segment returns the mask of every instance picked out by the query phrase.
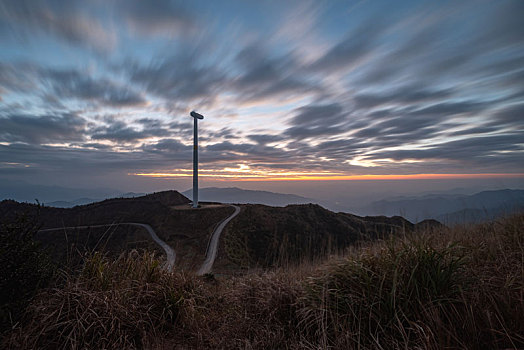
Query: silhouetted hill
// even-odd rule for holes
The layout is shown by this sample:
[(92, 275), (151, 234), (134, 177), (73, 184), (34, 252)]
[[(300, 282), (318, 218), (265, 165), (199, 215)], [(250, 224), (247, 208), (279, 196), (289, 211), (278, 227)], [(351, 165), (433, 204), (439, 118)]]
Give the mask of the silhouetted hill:
[[(262, 204), (272, 206), (285, 206), (291, 204), (304, 204), (318, 202), (315, 200), (291, 194), (284, 194), (265, 191), (251, 190), (247, 190), (234, 187), (224, 188), (209, 187), (205, 188), (199, 189), (199, 200), (204, 201), (210, 201), (224, 203), (251, 204)], [(192, 199), (192, 188), (182, 193), (187, 197)]]
[[(72, 249), (103, 249), (115, 253), (134, 248), (159, 249), (143, 229), (118, 223), (133, 222), (150, 224), (160, 237), (177, 251), (177, 263), (190, 268), (202, 262), (210, 235), (218, 223), (229, 215), (234, 209), (229, 206), (210, 206), (195, 210), (189, 209), (189, 199), (175, 191), (165, 191), (134, 198), (115, 198), (71, 208), (57, 208), (5, 200), (0, 203), (0, 221), (5, 222), (16, 218), (23, 214), (38, 217), (43, 229), (61, 227), (90, 226), (106, 224), (116, 224), (112, 228), (68, 229), (39, 233), (36, 238), (52, 248), (61, 259)], [(271, 266), (307, 259), (315, 259), (344, 249), (356, 241), (376, 238), (416, 230), (417, 226), (401, 217), (362, 217), (345, 213), (335, 213), (315, 204), (291, 205), (284, 207), (247, 204), (241, 206), (241, 212), (227, 227), (220, 242), (218, 266), (226, 267), (253, 266)]]
[[(233, 209), (227, 206), (190, 210), (176, 209), (175, 206), (179, 207), (191, 201), (176, 191), (166, 191), (135, 198), (115, 198), (72, 208), (57, 208), (6, 200), (0, 202), (0, 222), (9, 222), (23, 215), (37, 217), (42, 229), (75, 226), (86, 226), (127, 222), (145, 223), (151, 225), (159, 237), (176, 249), (178, 262), (185, 264), (197, 263), (203, 260), (209, 236), (217, 223), (229, 215)], [(73, 249), (87, 250), (104, 248), (110, 252), (118, 253), (124, 250), (138, 248), (159, 249), (144, 229), (126, 225), (109, 228), (69, 229), (38, 233), (36, 238), (54, 250), (56, 256), (60, 259)]]

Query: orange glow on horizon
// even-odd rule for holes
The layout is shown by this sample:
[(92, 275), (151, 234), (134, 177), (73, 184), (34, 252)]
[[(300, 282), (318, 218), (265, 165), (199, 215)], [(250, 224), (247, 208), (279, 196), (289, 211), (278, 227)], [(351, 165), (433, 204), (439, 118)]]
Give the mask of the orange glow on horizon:
[[(305, 173), (293, 172), (271, 173), (255, 172), (251, 173), (233, 174), (229, 173), (225, 174), (219, 170), (214, 174), (210, 174), (205, 172), (199, 173), (199, 177), (206, 178), (213, 178), (220, 181), (234, 180), (235, 181), (331, 181), (354, 180), (410, 180), (433, 179), (469, 179), (492, 178), (515, 178), (524, 177), (523, 173), (495, 173), (473, 174), (399, 174), (379, 175), (375, 174), (359, 175), (348, 175), (333, 173)], [(192, 173), (132, 173), (128, 175), (158, 178), (192, 177)]]

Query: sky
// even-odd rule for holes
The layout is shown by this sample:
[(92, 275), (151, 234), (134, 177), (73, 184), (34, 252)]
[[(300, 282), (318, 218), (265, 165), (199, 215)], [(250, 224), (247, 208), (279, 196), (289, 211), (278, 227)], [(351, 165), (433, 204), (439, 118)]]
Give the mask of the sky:
[(0, 180), (34, 184), (79, 187), (108, 187), (139, 192), (174, 188), (182, 191), (191, 187), (193, 122), (188, 113), (193, 109), (206, 116), (199, 124), (200, 186), (260, 188), (308, 195), (312, 187), (329, 189), (334, 195), (363, 181), (384, 181), (390, 186), (412, 187), (413, 181), (448, 181), (449, 187), (481, 181), (499, 186), (524, 187), (524, 1), (286, 1), (50, 0), (0, 0)]

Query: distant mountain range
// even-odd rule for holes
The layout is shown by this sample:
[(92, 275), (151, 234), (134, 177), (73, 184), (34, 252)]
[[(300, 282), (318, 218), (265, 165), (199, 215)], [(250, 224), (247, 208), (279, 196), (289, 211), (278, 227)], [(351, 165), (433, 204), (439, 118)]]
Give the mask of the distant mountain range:
[[(334, 212), (349, 212), (364, 216), (382, 215), (389, 216), (400, 215), (413, 222), (417, 222), (427, 219), (434, 219), (446, 224), (467, 223), (480, 222), (496, 218), (503, 215), (524, 209), (524, 190), (512, 189), (485, 191), (467, 195), (467, 189), (456, 189), (452, 192), (430, 194), (406, 197), (389, 197), (366, 204), (371, 198), (362, 197), (361, 206), (343, 204), (349, 201), (353, 203), (357, 200), (349, 193), (340, 193), (340, 199), (322, 200), (291, 194), (285, 194), (265, 191), (241, 189), (235, 187), (223, 188), (209, 187), (199, 189), (199, 201), (246, 204), (261, 204), (280, 207), (292, 204), (306, 204), (311, 203), (318, 204)], [(23, 202), (35, 203), (36, 200), (48, 207), (66, 208), (93, 203), (108, 198), (129, 198), (142, 196), (145, 194), (132, 192), (124, 193), (115, 189), (106, 188), (88, 189), (34, 185), (18, 181), (0, 179), (0, 199), (11, 199)], [(192, 198), (192, 188), (182, 193), (188, 198)]]
[(524, 210), (524, 190), (515, 190), (507, 189), (505, 190), (485, 191), (470, 195), (427, 195), (419, 197), (398, 197), (394, 199), (387, 199), (374, 202), (367, 206), (363, 207), (358, 210), (359, 214), (363, 212), (367, 215), (384, 215), (389, 216), (396, 215), (400, 215), (413, 222), (415, 222), (425, 219), (435, 219), (445, 224), (470, 223), (480, 222), (492, 219), (502, 215), (509, 214), (517, 211)]
[[(448, 225), (463, 223), (476, 223), (494, 219), (502, 215), (509, 214), (524, 209), (524, 190), (507, 190), (484, 191), (472, 195), (456, 194), (430, 194), (422, 196), (404, 197), (396, 197), (380, 200), (359, 208), (352, 212), (358, 215), (371, 216), (381, 215), (386, 216), (402, 216), (414, 223), (429, 219), (437, 220)], [(199, 201), (245, 204), (261, 204), (271, 206), (282, 207), (293, 204), (319, 204), (326, 208), (337, 212), (341, 211), (347, 212), (331, 202), (308, 198), (296, 195), (254, 190), (247, 190), (234, 187), (224, 188), (210, 187), (199, 189)], [(99, 201), (101, 199), (85, 198), (69, 201), (43, 202), (47, 206), (62, 208), (69, 208)], [(145, 194), (130, 192), (124, 194), (120, 194), (114, 197), (128, 198), (137, 197)], [(182, 193), (191, 200), (192, 196), (192, 188)]]
[[(71, 208), (80, 205), (84, 205), (101, 201), (105, 198), (96, 198), (98, 199), (90, 198), (81, 198), (71, 201), (63, 201), (43, 202), (42, 204), (46, 206), (60, 208)], [(133, 198), (143, 196), (146, 194), (144, 193), (139, 193), (130, 192), (114, 196), (116, 198)]]
[[(276, 193), (267, 191), (247, 190), (234, 187), (224, 188), (209, 187), (199, 189), (199, 201), (205, 201), (227, 203), (248, 204), (262, 204), (272, 206), (285, 206), (291, 204), (299, 204), (318, 203), (319, 201), (314, 199), (303, 197), (297, 195)], [(181, 193), (191, 199), (193, 194), (191, 189)]]
[[(524, 209), (524, 190), (516, 190), (507, 189), (503, 190), (485, 191), (471, 195), (459, 194), (428, 194), (423, 196), (403, 197), (396, 197), (380, 200), (359, 208), (354, 211), (357, 215), (372, 216), (380, 215), (389, 216), (402, 216), (414, 223), (429, 219), (434, 219), (446, 224), (469, 223), (475, 223), (489, 220)], [(291, 204), (306, 204), (310, 203), (319, 204), (331, 210), (338, 211), (344, 211), (336, 204), (326, 201), (303, 197), (291, 194), (284, 194), (265, 191), (256, 191), (237, 188), (220, 188), (210, 187), (199, 189), (199, 200), (227, 203), (252, 204), (262, 204), (272, 206), (285, 206)], [(192, 189), (182, 192), (188, 198), (192, 198)]]
[(42, 203), (48, 203), (60, 201), (63, 202), (69, 202), (80, 201), (80, 199), (91, 199), (95, 200), (120, 196), (122, 192), (118, 190), (109, 188), (73, 188), (58, 186), (37, 185), (24, 182), (6, 179), (0, 179), (0, 199), (10, 199), (18, 201), (35, 203), (36, 200)]

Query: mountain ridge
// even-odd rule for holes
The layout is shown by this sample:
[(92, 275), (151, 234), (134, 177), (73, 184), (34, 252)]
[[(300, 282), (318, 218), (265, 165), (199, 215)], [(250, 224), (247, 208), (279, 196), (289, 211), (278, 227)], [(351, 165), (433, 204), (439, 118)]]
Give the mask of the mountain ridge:
[[(491, 190), (483, 191), (470, 195), (459, 194), (455, 195), (428, 194), (423, 196), (401, 199), (386, 199), (374, 202), (358, 210), (373, 215), (401, 215), (412, 221), (416, 221), (422, 219), (435, 219), (441, 221), (446, 224), (450, 224), (474, 222), (480, 222), (492, 219), (505, 214), (510, 214), (524, 208), (524, 190), (514, 189), (505, 189), (503, 190)], [(467, 211), (472, 215), (465, 214)]]

